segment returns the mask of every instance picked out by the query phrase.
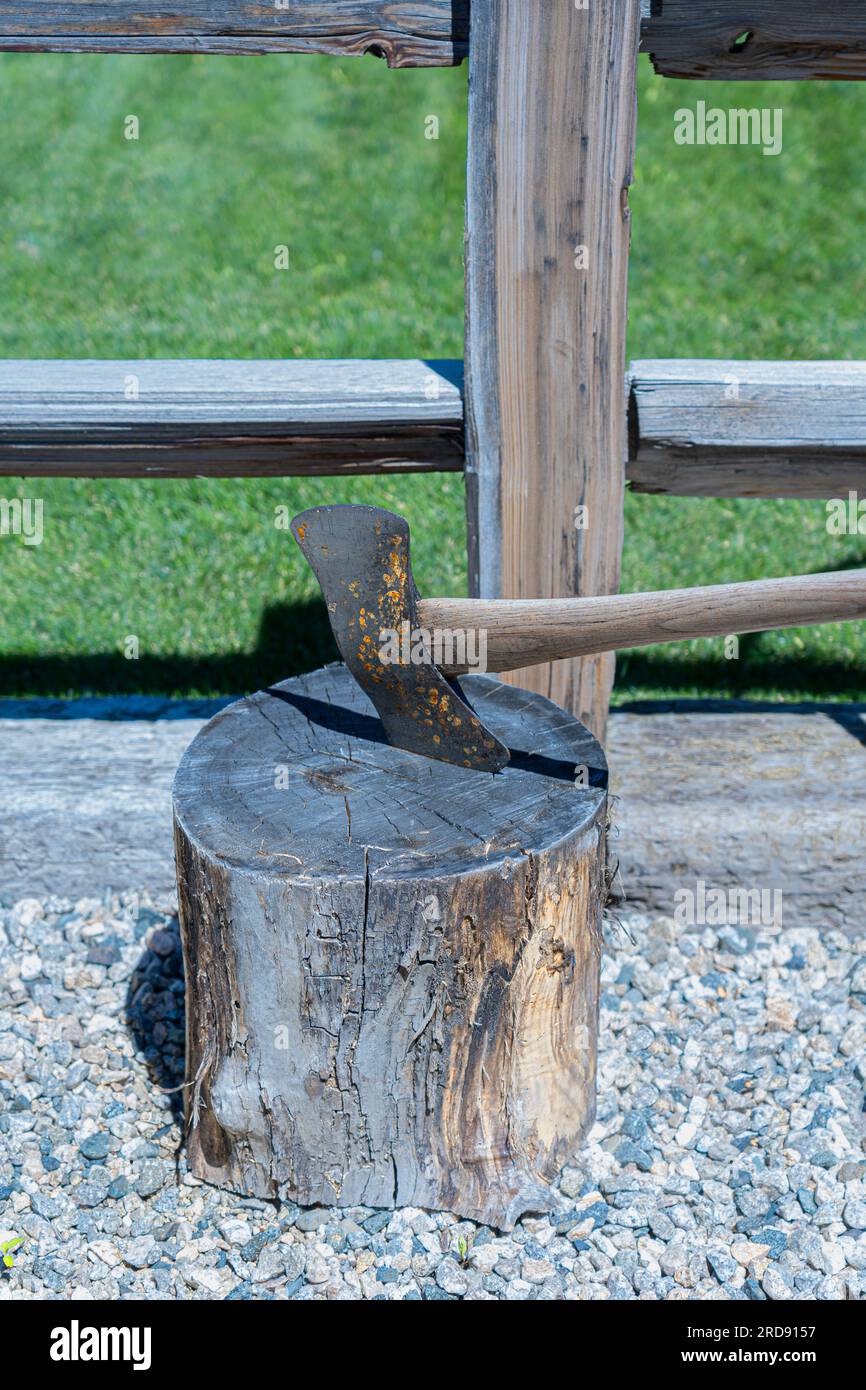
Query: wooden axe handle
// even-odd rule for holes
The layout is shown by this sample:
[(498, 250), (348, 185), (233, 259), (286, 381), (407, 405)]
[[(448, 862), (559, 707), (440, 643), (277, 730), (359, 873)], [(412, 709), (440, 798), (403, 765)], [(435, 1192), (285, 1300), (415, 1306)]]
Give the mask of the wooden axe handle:
[[(420, 626), (426, 630), (486, 635), (486, 670), (507, 671), (544, 662), (658, 643), (759, 631), (866, 617), (866, 569), (637, 594), (551, 600), (496, 600), (436, 599), (421, 600), (418, 606)], [(470, 661), (442, 662), (441, 667), (446, 674), (458, 674), (478, 666), (477, 651), (469, 642)]]

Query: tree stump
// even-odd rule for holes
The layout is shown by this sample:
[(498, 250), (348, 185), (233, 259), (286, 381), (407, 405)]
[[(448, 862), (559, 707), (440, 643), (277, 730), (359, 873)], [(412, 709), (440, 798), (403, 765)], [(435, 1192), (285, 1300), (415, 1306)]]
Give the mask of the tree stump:
[(187, 996), (187, 1130), (190, 1168), (197, 1176), (245, 1194), (312, 1204), (427, 1207), (509, 1229), (522, 1214), (555, 1206), (549, 1186), (593, 1122), (607, 773), (603, 752), (585, 727), (544, 698), (477, 675), (462, 682), (481, 719), (513, 750), (511, 765), (495, 777), (390, 748), (367, 698), (342, 666), (333, 666), (230, 705), (200, 732), (182, 759), (174, 786), (175, 835)]

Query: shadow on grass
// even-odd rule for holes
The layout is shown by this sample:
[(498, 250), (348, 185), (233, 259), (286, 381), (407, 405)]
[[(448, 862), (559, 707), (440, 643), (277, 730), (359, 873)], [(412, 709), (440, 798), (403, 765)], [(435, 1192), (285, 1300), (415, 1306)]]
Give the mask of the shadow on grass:
[[(617, 656), (616, 681), (618, 693), (622, 697), (629, 688), (664, 691), (667, 695), (680, 689), (692, 695), (701, 690), (712, 691), (715, 699), (745, 699), (753, 692), (772, 692), (781, 698), (827, 696), (842, 701), (856, 701), (866, 699), (866, 666), (849, 663), (768, 651), (764, 643), (769, 634), (758, 632), (739, 635), (739, 658), (728, 660), (721, 657), (687, 658), (663, 646), (646, 649), (632, 649)], [(866, 568), (866, 555), (852, 553), (839, 560), (837, 564), (808, 573), (838, 573)]]
[[(0, 698), (65, 698), (71, 694), (87, 696), (157, 696), (183, 698), (249, 694), (339, 659), (323, 600), (317, 598), (300, 603), (269, 606), (265, 608), (255, 646), (249, 651), (186, 656), (169, 654), (129, 660), (120, 651), (65, 655), (0, 654)], [(771, 691), (780, 697), (821, 698), (854, 701), (866, 699), (866, 672), (854, 664), (768, 652), (762, 644), (763, 633), (741, 635), (739, 659), (729, 661), (719, 657), (692, 659), (662, 648), (638, 649), (617, 655), (617, 703), (628, 699), (628, 689), (663, 692), (668, 699), (680, 691), (693, 696), (704, 690), (717, 699), (741, 699)]]
[(778, 691), (779, 695), (820, 696), (850, 700), (866, 698), (866, 670), (850, 663), (800, 657), (794, 654), (768, 653), (762, 646), (763, 633), (741, 635), (738, 659), (727, 660), (720, 658), (691, 659), (656, 649), (632, 650), (617, 657), (617, 686), (621, 694), (630, 687), (669, 692), (711, 690), (716, 699), (744, 699), (752, 692)]
[(70, 691), (78, 695), (158, 695), (169, 696), (247, 694), (339, 659), (323, 600), (315, 599), (303, 603), (269, 606), (265, 609), (255, 647), (249, 651), (186, 656), (178, 655), (150, 656), (144, 653), (137, 659), (127, 659), (122, 652), (100, 652), (87, 655), (38, 655), (13, 653), (0, 655), (0, 697), (65, 697)]
[[(740, 637), (740, 659), (691, 661), (651, 651), (634, 651), (618, 658), (617, 685), (620, 696), (631, 686), (643, 690), (664, 690), (665, 696), (659, 699), (643, 698), (617, 701), (617, 709), (624, 713), (648, 715), (670, 712), (709, 715), (732, 712), (751, 714), (821, 714), (830, 718), (861, 745), (866, 748), (866, 723), (861, 717), (866, 697), (866, 676), (847, 664), (761, 654), (759, 633)], [(748, 698), (755, 690), (779, 692), (777, 699)], [(696, 697), (690, 693), (702, 688), (714, 690), (711, 698)], [(690, 692), (686, 699), (670, 695), (678, 689)], [(831, 697), (822, 703), (820, 695)]]

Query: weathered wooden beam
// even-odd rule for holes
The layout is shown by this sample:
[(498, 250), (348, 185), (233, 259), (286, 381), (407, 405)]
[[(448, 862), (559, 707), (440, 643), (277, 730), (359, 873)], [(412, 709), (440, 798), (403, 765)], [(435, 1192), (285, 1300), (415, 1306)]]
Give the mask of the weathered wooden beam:
[[(0, 361), (0, 475), (137, 476), (253, 476), (461, 470), (464, 464), (462, 366), (461, 362), (386, 361), (13, 361)], [(671, 359), (633, 362), (629, 374), (629, 481), (636, 492), (691, 496), (832, 497), (866, 486), (866, 362), (772, 362)]]
[[(0, 50), (90, 52), (201, 52), (224, 53), (314, 52), (340, 55), (377, 54), (394, 67), (453, 65), (462, 61), (468, 51), (471, 0), (260, 0), (141, 0), (133, 6), (120, 0), (4, 0), (0, 12)], [(659, 74), (672, 77), (737, 79), (862, 78), (866, 75), (866, 15), (859, 0), (824, 0), (820, 7), (804, 0), (731, 0), (723, 5), (710, 0), (642, 0), (641, 44)]]
[(866, 362), (772, 362), (725, 360), (651, 360), (632, 363), (630, 389), (630, 455), (627, 474), (635, 492), (714, 497), (844, 497), (851, 489), (866, 491)]
[[(629, 243), (628, 187), (632, 176), (639, 13), (638, 0), (594, 0), (586, 10), (567, 0), (528, 5), (519, 0), (475, 0), (472, 6), (467, 233), (467, 469), (471, 586), (477, 597), (541, 598), (614, 592), (619, 585), (626, 444), (624, 393), (627, 259)], [(601, 737), (613, 678), (613, 659), (605, 656), (521, 671), (510, 678), (572, 710)]]
[(660, 75), (677, 78), (755, 80), (828, 79), (863, 79), (866, 75), (866, 7), (859, 0), (727, 0), (644, 0), (645, 15), (642, 27), (641, 45)]
[(462, 364), (417, 361), (96, 361), (0, 361), (0, 475), (139, 476), (251, 476), (459, 470), (463, 467)]
[[(866, 705), (838, 702), (838, 688), (847, 685), (840, 667), (803, 666), (803, 655), (789, 651), (789, 675), (796, 666), (803, 685), (819, 676), (828, 703), (793, 704), (739, 700), (641, 701), (613, 711), (608, 751), (612, 771), (618, 833), (616, 844), (626, 910), (668, 914), (681, 887), (757, 885), (783, 893), (784, 930), (808, 926), (824, 934), (830, 926), (861, 939), (862, 903), (866, 894), (866, 858), (851, 847), (866, 842)], [(664, 681), (687, 688), (695, 679), (694, 669), (674, 662), (665, 669)], [(784, 679), (785, 657), (763, 669)], [(763, 675), (759, 663), (752, 669), (755, 686)], [(664, 834), (657, 833), (662, 807)]]
[(344, 55), (373, 54), (386, 58), (390, 67), (445, 66), (461, 62), (467, 51), (468, 0), (270, 0), (137, 0), (133, 5), (119, 0), (4, 0), (0, 8), (0, 50), (87, 52), (198, 52), (225, 53), (310, 52)]

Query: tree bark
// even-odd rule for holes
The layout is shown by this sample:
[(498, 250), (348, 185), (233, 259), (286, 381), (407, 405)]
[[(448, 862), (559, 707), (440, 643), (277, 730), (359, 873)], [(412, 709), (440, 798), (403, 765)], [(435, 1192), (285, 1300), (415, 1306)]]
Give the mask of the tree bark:
[(556, 1205), (549, 1186), (593, 1122), (607, 773), (603, 752), (584, 727), (543, 698), (476, 675), (463, 685), (483, 721), (514, 750), (510, 767), (495, 778), (388, 747), (369, 702), (342, 666), (334, 666), (245, 699), (220, 713), (197, 736), (181, 762), (174, 788), (175, 836), (187, 986), (187, 1115), (190, 1166), (197, 1176), (244, 1193), (310, 1204), (437, 1207), (508, 1230), (523, 1213)]

